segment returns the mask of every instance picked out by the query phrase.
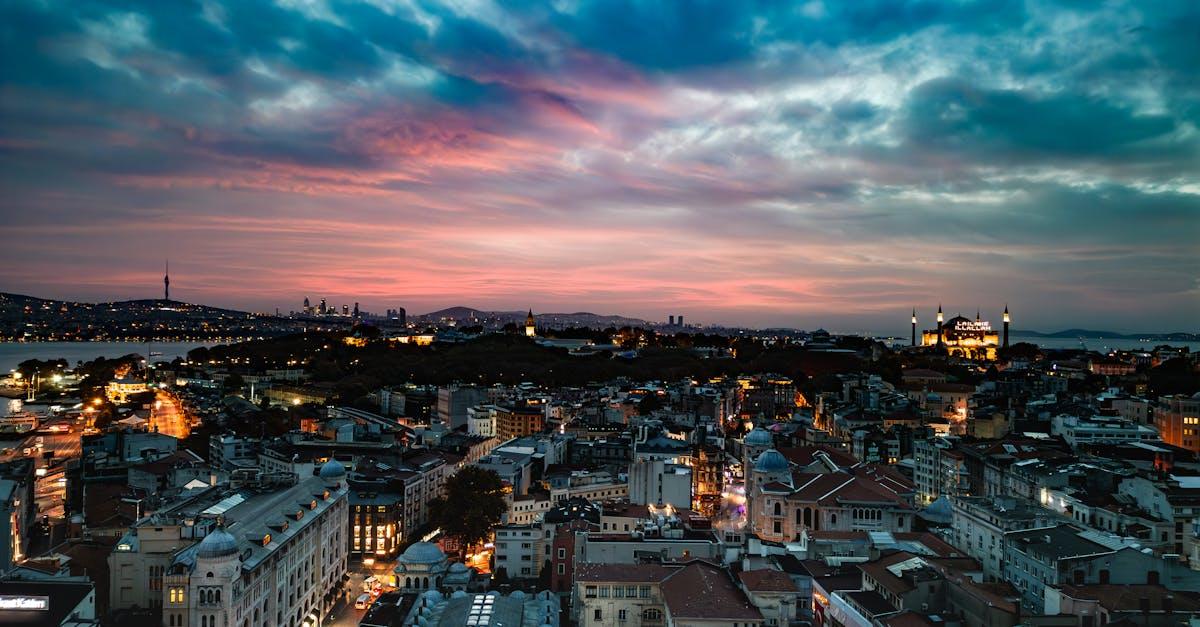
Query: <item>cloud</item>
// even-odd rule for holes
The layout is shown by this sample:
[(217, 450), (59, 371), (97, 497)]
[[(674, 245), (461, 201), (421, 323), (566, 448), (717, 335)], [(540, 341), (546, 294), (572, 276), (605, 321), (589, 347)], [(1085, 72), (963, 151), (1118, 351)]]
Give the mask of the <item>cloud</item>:
[(0, 256), (0, 288), (45, 295), (100, 299), (142, 295), (153, 286), (162, 256), (171, 256), (179, 294), (220, 304), (271, 309), (310, 295), (413, 310), (451, 305), (588, 309), (654, 317), (669, 308), (699, 321), (817, 327), (838, 322), (882, 331), (904, 323), (912, 306), (958, 299), (969, 308), (1008, 301), (1031, 327), (1081, 323), (1132, 328), (1186, 328), (1198, 318), (1200, 84), (1195, 65), (1200, 9), (1186, 3), (938, 2), (663, 2), (568, 0), (544, 3), (206, 1), (182, 3), (49, 0), (0, 6), (0, 207), (11, 243)]

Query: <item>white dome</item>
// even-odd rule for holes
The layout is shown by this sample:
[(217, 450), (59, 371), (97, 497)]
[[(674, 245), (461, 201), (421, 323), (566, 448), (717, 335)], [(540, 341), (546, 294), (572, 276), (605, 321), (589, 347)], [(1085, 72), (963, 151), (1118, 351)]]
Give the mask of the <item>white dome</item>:
[(400, 558), (401, 562), (414, 563), (430, 564), (439, 562), (445, 559), (445, 555), (437, 545), (426, 542), (417, 542), (406, 549)]

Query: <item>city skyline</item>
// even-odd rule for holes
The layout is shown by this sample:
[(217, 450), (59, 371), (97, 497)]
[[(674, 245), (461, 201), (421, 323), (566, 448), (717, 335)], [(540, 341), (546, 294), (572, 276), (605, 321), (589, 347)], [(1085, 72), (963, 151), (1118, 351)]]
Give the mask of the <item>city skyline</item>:
[(1200, 196), (1197, 59), (1200, 9), (1186, 3), (1116, 3), (1097, 8), (1033, 1), (1004, 3), (805, 3), (775, 8), (593, 2), (512, 8), (484, 2), (446, 6), (283, 2), (124, 7), (98, 2), (5, 5), (0, 76), (0, 207), (7, 237), (0, 259), (0, 291), (86, 302), (158, 297), (164, 293), (164, 258), (171, 260), (173, 298), (248, 311), (295, 310), (305, 296), (379, 312), (402, 305), (412, 314), (461, 305), (487, 310), (588, 311), (657, 320), (681, 313), (695, 323), (905, 332), (912, 307), (926, 329), (940, 300), (949, 315), (982, 310), (994, 324), (1007, 303), (1016, 329), (1100, 328), (1124, 332), (1194, 332), (1200, 315)]

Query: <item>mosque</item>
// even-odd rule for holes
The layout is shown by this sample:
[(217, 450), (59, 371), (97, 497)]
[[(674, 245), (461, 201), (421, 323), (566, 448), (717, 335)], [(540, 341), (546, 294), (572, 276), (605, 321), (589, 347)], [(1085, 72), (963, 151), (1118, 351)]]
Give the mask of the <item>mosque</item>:
[[(995, 361), (998, 348), (1009, 346), (1010, 314), (1007, 305), (1003, 312), (1003, 329), (1002, 334), (993, 329), (990, 322), (982, 320), (979, 312), (974, 320), (958, 315), (945, 321), (942, 308), (939, 304), (936, 328), (923, 331), (921, 335), (921, 346), (944, 347), (949, 354), (969, 359)], [(917, 334), (917, 315), (914, 309), (911, 321), (912, 327), (912, 344), (916, 346)]]

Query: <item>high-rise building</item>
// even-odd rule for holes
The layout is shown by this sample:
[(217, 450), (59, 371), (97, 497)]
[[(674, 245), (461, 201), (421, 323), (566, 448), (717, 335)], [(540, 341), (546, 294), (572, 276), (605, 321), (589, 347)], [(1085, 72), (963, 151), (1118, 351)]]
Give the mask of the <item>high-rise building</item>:
[(319, 315), (324, 315), (328, 313), (327, 302), (325, 298), (322, 298), (320, 301), (318, 311)]
[(670, 314), (668, 323), (671, 327), (675, 325), (675, 316)]
[(683, 315), (678, 315), (677, 318), (677, 324), (680, 326), (684, 326), (684, 319)]
[(345, 316), (349, 316), (350, 312), (349, 305), (345, 304), (343, 304), (342, 309), (342, 315)]
[(353, 318), (358, 319), (360, 316), (359, 302), (355, 302), (354, 304), (353, 311)]
[(305, 296), (303, 303), (303, 308), (302, 310), (304, 314), (309, 315), (312, 313), (312, 309), (309, 298)]
[(406, 310), (404, 307), (400, 307), (397, 311), (398, 316), (398, 320), (401, 325), (406, 325)]

